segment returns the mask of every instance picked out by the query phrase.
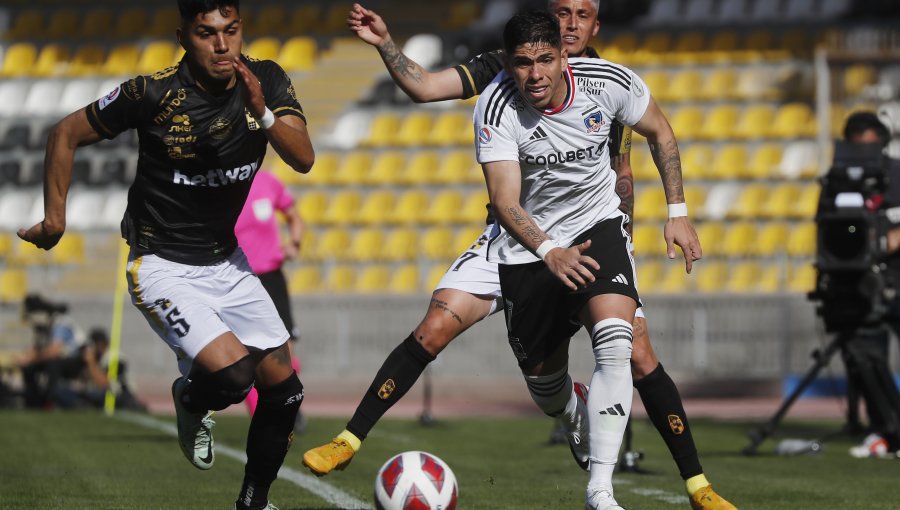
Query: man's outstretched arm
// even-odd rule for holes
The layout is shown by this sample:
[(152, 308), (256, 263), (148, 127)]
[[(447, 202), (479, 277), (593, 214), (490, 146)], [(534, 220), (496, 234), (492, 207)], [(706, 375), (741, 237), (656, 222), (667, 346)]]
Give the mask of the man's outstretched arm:
[(455, 69), (449, 68), (433, 72), (427, 71), (414, 61), (408, 58), (392, 40), (385, 22), (378, 14), (355, 3), (349, 14), (347, 22), (350, 29), (362, 40), (376, 47), (385, 65), (393, 80), (413, 101), (421, 103), (463, 98), (464, 92), (459, 75)]

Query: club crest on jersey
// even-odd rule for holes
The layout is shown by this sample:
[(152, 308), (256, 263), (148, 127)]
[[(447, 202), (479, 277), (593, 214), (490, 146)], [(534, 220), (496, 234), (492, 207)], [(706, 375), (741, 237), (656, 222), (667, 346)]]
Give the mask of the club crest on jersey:
[(586, 128), (586, 132), (590, 134), (599, 132), (602, 127), (605, 123), (603, 116), (601, 112), (594, 112), (584, 119), (584, 123)]
[(121, 88), (122, 87), (118, 87), (112, 91), (108, 94), (100, 99), (98, 105), (100, 110), (102, 110), (118, 98)]
[(492, 138), (491, 132), (487, 127), (483, 127), (479, 132), (478, 136), (481, 143), (486, 144), (490, 142)]

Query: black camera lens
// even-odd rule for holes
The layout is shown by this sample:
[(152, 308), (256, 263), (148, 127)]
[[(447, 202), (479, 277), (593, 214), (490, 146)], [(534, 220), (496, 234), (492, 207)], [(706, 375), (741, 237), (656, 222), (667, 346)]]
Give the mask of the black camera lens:
[(843, 261), (849, 261), (856, 260), (866, 255), (867, 251), (867, 237), (868, 227), (864, 221), (854, 218), (847, 219), (833, 219), (825, 225), (820, 225), (822, 246), (819, 248), (836, 259)]

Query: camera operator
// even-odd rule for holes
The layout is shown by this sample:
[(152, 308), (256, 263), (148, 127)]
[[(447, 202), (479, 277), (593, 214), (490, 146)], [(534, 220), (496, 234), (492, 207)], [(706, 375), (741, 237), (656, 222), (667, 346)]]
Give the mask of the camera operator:
[[(888, 306), (888, 311), (880, 320), (879, 327), (860, 331), (843, 352), (851, 392), (858, 389), (866, 403), (866, 409), (869, 416), (869, 433), (862, 444), (849, 449), (853, 457), (867, 457), (882, 456), (900, 449), (900, 432), (897, 425), (900, 421), (900, 397), (887, 363), (889, 336), (887, 326), (900, 336), (900, 300), (894, 299)], [(882, 206), (886, 211), (888, 226), (885, 234), (888, 257), (886, 261), (888, 278), (896, 284), (900, 283), (900, 161), (885, 158), (889, 161), (885, 168), (887, 185)], [(876, 144), (883, 152), (890, 140), (890, 133), (874, 112), (864, 112), (853, 113), (847, 120), (844, 131), (844, 140), (850, 144), (861, 145)]]
[(24, 390), (24, 403), (26, 408), (44, 408), (52, 405), (52, 396), (50, 395), (48, 383), (50, 365), (54, 362), (71, 355), (81, 344), (80, 334), (66, 314), (69, 308), (65, 304), (49, 302), (39, 295), (30, 293), (23, 301), (23, 319), (32, 325), (34, 333), (33, 345), (18, 357), (17, 364), (22, 374)]

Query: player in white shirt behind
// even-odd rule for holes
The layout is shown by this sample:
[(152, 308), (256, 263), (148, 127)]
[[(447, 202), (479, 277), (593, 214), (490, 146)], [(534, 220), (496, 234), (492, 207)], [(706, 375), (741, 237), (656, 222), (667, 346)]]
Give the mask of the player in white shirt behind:
[[(596, 363), (584, 419), (589, 419), (590, 477), (586, 493), (587, 509), (620, 509), (613, 496), (612, 477), (631, 405), (632, 379), (629, 364), (632, 347), (632, 324), (639, 301), (625, 223), (629, 220), (620, 210), (607, 147), (610, 120), (616, 118), (647, 138), (661, 175), (670, 212), (664, 233), (670, 255), (677, 244), (683, 251), (687, 272), (702, 255), (700, 243), (686, 213), (678, 152), (674, 133), (641, 79), (627, 68), (601, 60), (568, 59), (562, 47), (558, 20), (550, 13), (534, 11), (515, 15), (504, 28), (504, 45), (508, 58), (506, 69), (481, 93), (474, 116), (477, 159), (484, 171), (490, 199), (503, 230), (489, 242), (488, 260), (498, 262), (509, 340), (528, 384), (561, 389), (532, 396), (544, 412), (578, 413), (576, 404), (557, 380), (568, 380), (568, 341), (581, 325), (589, 330)], [(581, 79), (594, 82), (591, 88), (578, 88)]]

